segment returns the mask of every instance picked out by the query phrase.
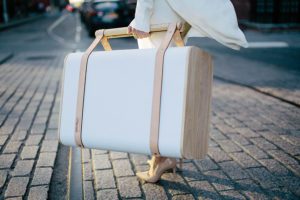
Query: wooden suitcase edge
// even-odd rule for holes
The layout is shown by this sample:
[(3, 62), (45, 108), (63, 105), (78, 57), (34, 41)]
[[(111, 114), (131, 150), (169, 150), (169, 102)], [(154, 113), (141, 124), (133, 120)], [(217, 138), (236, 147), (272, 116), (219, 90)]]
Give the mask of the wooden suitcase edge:
[[(187, 62), (185, 90), (184, 110), (183, 117), (183, 129), (182, 134), (181, 147), (182, 157), (188, 159), (200, 159), (204, 158), (207, 153), (208, 149), (208, 141), (209, 137), (211, 104), (212, 86), (213, 74), (212, 59), (210, 55), (197, 47), (190, 47), (189, 51), (189, 55), (187, 57), (188, 61)], [(206, 66), (204, 68), (200, 68), (199, 65), (193, 63), (199, 63)], [(204, 121), (200, 121), (201, 118), (207, 119)], [(198, 145), (200, 145), (200, 152), (199, 147), (197, 148)], [(197, 93), (193, 91), (199, 91)], [(198, 102), (202, 102), (201, 105)], [(202, 101), (200, 99), (205, 99)]]

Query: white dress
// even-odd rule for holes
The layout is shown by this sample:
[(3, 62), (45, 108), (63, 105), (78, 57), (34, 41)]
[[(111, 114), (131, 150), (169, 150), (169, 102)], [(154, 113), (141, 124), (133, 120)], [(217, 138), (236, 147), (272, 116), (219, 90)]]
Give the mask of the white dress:
[[(191, 28), (187, 34), (185, 40), (189, 37), (209, 37), (230, 48), (238, 50), (241, 47), (247, 47), (248, 45), (247, 41), (242, 31), (239, 29), (236, 14), (233, 6), (230, 0), (138, 0), (136, 9), (135, 18), (130, 25), (132, 27), (145, 32), (150, 32), (150, 24), (158, 24), (176, 22), (186, 22), (190, 24)], [(138, 40), (139, 48), (146, 48), (157, 47), (163, 37), (164, 33), (154, 33), (148, 38)]]

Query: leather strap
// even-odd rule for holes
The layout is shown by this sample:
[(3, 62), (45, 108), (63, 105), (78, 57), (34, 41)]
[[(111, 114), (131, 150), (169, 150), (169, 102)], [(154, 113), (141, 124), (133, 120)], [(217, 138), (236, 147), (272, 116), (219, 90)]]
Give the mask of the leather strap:
[[(169, 25), (168, 30), (165, 37), (157, 51), (156, 58), (154, 74), (153, 92), (152, 105), (151, 125), (150, 132), (150, 149), (152, 154), (155, 155), (160, 155), (158, 144), (159, 138), (159, 128), (160, 120), (161, 98), (162, 90), (163, 72), (164, 56), (167, 49), (170, 44), (170, 43), (177, 28), (177, 23), (173, 23)], [(179, 43), (179, 39), (175, 40)], [(178, 32), (180, 36), (180, 32), (178, 31)]]
[(88, 48), (83, 55), (81, 60), (78, 86), (77, 105), (76, 115), (75, 130), (75, 139), (76, 145), (80, 147), (84, 147), (83, 143), (82, 142), (82, 124), (84, 101), (85, 86), (86, 80), (86, 76), (88, 60), (89, 57), (92, 52), (97, 46), (101, 41), (104, 35), (104, 32), (105, 31), (101, 30), (96, 32), (96, 38)]

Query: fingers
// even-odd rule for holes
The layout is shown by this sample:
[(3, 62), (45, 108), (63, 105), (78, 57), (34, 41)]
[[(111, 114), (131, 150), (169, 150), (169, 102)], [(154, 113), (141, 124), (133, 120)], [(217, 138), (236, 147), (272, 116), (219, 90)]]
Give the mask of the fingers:
[(135, 39), (140, 39), (145, 38), (150, 36), (150, 34), (146, 32), (141, 31), (133, 28), (129, 26), (128, 29), (128, 33), (132, 33)]
[(132, 29), (134, 29), (130, 26), (128, 26), (128, 28), (127, 33), (130, 34), (132, 33)]

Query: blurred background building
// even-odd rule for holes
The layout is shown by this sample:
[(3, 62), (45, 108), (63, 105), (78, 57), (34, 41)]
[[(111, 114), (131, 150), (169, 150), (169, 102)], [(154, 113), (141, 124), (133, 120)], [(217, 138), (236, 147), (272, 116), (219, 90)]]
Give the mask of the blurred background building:
[(4, 23), (12, 20), (25, 18), (31, 15), (38, 13), (42, 13), (51, 8), (61, 8), (65, 6), (68, 1), (69, 0), (0, 0), (0, 12), (1, 14), (0, 19), (0, 23)]
[[(250, 23), (276, 24), (289, 23), (300, 23), (300, 0), (230, 0), (232, 1), (237, 12), (238, 17), (241, 23), (243, 22)], [(54, 8), (57, 9), (57, 8), (62, 9), (69, 3), (76, 7), (80, 7), (80, 5), (87, 5), (84, 3), (90, 3), (95, 1), (110, 2), (110, 0), (0, 0), (0, 24), (16, 19), (25, 18), (32, 14), (41, 13)], [(128, 2), (132, 0), (119, 0), (119, 2)]]
[(276, 24), (281, 23), (300, 23), (300, 0), (231, 0), (233, 3), (236, 9), (239, 20), (261, 23), (272, 23)]

